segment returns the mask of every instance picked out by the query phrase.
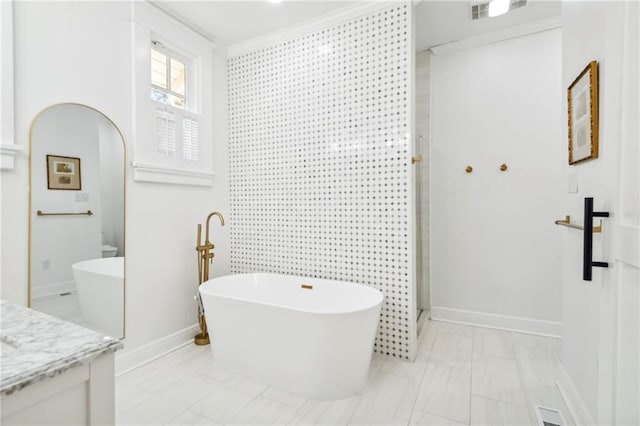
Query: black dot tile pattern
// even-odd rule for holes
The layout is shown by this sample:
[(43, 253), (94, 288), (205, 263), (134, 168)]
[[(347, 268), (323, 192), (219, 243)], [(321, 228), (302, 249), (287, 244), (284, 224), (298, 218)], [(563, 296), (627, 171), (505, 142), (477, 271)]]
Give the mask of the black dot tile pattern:
[(376, 352), (404, 359), (409, 359), (415, 329), (411, 286), (409, 222), (411, 218), (410, 188), (411, 98), (410, 6), (402, 4), (387, 8), (295, 39), (231, 58), (228, 63), (230, 131), (230, 195), (231, 269), (233, 273), (268, 272), (348, 281), (373, 286), (385, 295), (375, 345)]

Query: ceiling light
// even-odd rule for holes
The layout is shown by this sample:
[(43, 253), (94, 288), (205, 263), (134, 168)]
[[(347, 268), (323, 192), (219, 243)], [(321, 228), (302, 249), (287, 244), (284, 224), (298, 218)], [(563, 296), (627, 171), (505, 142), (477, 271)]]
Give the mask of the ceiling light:
[(489, 3), (488, 14), (489, 17), (493, 17), (502, 15), (508, 12), (510, 7), (510, 0), (493, 0)]
[(475, 20), (483, 18), (499, 16), (518, 8), (526, 6), (528, 0), (470, 0), (471, 18)]

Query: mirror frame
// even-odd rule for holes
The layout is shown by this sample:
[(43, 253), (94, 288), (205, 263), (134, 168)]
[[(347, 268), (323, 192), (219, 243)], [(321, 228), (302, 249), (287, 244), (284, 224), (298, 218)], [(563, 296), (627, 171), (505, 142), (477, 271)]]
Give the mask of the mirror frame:
[(33, 190), (32, 192), (33, 150), (33, 130), (37, 121), (44, 113), (57, 106), (70, 105), (85, 107), (98, 113), (114, 126), (120, 137), (122, 142), (123, 152), (123, 203), (124, 207), (123, 216), (123, 236), (124, 234), (123, 246), (125, 249), (123, 283), (123, 327), (121, 340), (125, 338), (127, 326), (126, 321), (126, 302), (127, 296), (126, 285), (127, 281), (126, 276), (126, 267), (127, 261), (126, 248), (127, 244), (126, 229), (127, 195), (126, 191), (127, 183), (127, 156), (126, 143), (124, 135), (118, 126), (108, 116), (98, 109), (85, 104), (74, 102), (61, 102), (49, 106), (43, 109), (35, 115), (31, 122), (29, 130), (29, 166), (28, 187), (29, 191), (28, 210), (28, 269), (27, 273), (28, 289), (28, 307), (32, 308), (32, 226)]

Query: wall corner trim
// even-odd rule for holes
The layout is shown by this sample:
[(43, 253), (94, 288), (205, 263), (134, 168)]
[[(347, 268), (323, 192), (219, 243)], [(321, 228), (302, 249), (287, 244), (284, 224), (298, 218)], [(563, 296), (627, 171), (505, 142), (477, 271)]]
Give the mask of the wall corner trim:
[(490, 33), (473, 36), (456, 41), (435, 46), (428, 49), (435, 55), (439, 55), (482, 46), (494, 43), (524, 36), (555, 29), (562, 27), (562, 22), (560, 17), (558, 16), (508, 28)]
[(159, 183), (210, 187), (213, 183), (214, 173), (206, 171), (179, 169), (157, 164), (138, 162), (132, 162), (133, 172), (133, 180), (137, 182), (142, 182)]
[(593, 419), (573, 382), (564, 368), (560, 368), (557, 374), (559, 377), (556, 381), (556, 385), (569, 411), (569, 414), (572, 418), (575, 425), (595, 425), (596, 423)]
[(18, 145), (6, 143), (2, 143), (0, 146), (0, 170), (13, 170), (15, 167), (15, 158), (22, 150), (22, 146)]
[(211, 45), (211, 49), (216, 47), (216, 40), (215, 36), (214, 36), (174, 11), (170, 8), (159, 2), (155, 1), (150, 2), (146, 1), (145, 3), (159, 10), (188, 29), (192, 31), (201, 37)]
[(143, 1), (139, 2), (132, 2), (131, 17), (131, 21), (140, 24), (153, 31), (158, 31), (159, 28), (173, 36), (188, 33), (192, 43), (196, 43), (195, 48), (200, 49), (206, 48), (211, 49), (215, 48), (215, 38), (210, 34), (190, 22), (164, 5), (157, 2)]
[(450, 308), (444, 307), (432, 306), (431, 311), (431, 319), (436, 320), (470, 325), (518, 332), (557, 338), (562, 338), (562, 323), (531, 318), (519, 317)]
[(186, 345), (192, 342), (194, 337), (200, 330), (198, 324), (190, 326), (164, 337), (131, 350), (127, 350), (127, 342), (124, 338), (125, 350), (117, 352), (115, 363), (116, 376), (119, 376), (157, 359)]

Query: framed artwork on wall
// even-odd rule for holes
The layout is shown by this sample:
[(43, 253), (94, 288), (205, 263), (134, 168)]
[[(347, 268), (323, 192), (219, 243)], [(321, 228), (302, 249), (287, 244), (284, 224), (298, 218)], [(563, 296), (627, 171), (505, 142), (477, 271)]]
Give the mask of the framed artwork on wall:
[(591, 61), (568, 88), (568, 138), (569, 142), (568, 151), (570, 165), (598, 157), (598, 61)]
[(80, 158), (70, 157), (51, 155), (47, 155), (47, 179), (48, 189), (63, 190), (81, 190), (81, 181)]

